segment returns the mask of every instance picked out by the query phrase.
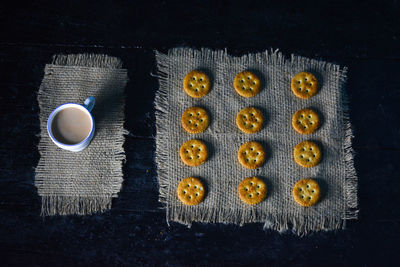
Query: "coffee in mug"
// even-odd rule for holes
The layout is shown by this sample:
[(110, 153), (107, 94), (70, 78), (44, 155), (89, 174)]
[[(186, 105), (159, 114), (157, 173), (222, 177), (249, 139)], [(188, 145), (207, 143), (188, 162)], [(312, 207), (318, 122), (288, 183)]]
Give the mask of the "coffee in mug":
[(94, 105), (95, 101), (94, 97), (90, 97), (85, 100), (84, 105), (82, 105), (71, 103), (64, 104), (55, 109), (50, 115), (48, 120), (47, 127), (48, 132), (51, 139), (58, 147), (71, 151), (76, 152), (80, 151), (86, 148), (89, 144), (94, 135), (94, 120), (90, 112)]
[(54, 138), (58, 141), (62, 143), (71, 145), (76, 144), (82, 142), (85, 138), (89, 136), (91, 129), (91, 119), (87, 113), (77, 108), (73, 107), (69, 107), (62, 110), (57, 113), (54, 118), (52, 124), (52, 131)]

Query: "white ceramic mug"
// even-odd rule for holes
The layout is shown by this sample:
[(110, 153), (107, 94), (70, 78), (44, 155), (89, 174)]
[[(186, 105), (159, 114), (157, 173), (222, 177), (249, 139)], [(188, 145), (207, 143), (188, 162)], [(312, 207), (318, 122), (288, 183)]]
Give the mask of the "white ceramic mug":
[[(93, 117), (90, 113), (94, 106), (95, 102), (95, 98), (91, 96), (85, 100), (83, 105), (72, 103), (68, 103), (61, 105), (54, 110), (50, 115), (47, 122), (47, 130), (50, 137), (53, 142), (60, 148), (74, 152), (79, 152), (86, 148), (90, 143), (94, 135), (95, 129), (95, 123)], [(52, 124), (53, 120), (57, 114), (59, 112), (64, 109), (73, 107), (79, 109), (84, 112), (90, 117), (91, 121), (91, 129), (89, 135), (85, 139), (78, 143), (74, 144), (66, 144), (62, 143), (55, 138), (52, 132)]]

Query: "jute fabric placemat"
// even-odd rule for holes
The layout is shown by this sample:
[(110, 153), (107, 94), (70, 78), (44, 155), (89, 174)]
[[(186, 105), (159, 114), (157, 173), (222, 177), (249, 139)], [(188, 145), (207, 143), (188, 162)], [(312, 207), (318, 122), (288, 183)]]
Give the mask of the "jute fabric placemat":
[[(44, 76), (38, 92), (38, 101), (40, 109), (40, 116), (41, 137), (38, 147), (40, 158), (35, 175), (35, 183), (42, 200), (42, 215), (60, 215), (77, 214), (84, 215), (96, 212), (101, 212), (111, 208), (112, 198), (116, 197), (121, 188), (123, 179), (122, 166), (125, 159), (125, 155), (123, 147), (125, 131), (123, 127), (124, 119), (124, 88), (128, 81), (127, 70), (122, 68), (122, 62), (117, 58), (104, 55), (79, 54), (75, 55), (55, 55), (52, 64), (45, 65)], [(80, 152), (72, 152), (60, 149), (52, 142), (47, 133), (47, 120), (51, 112), (60, 105), (66, 103), (75, 103), (82, 104), (88, 96), (95, 96), (96, 104), (92, 112), (95, 122), (95, 135), (90, 145), (84, 150)]]
[[(156, 52), (160, 88), (157, 93), (155, 102), (157, 135), (156, 140), (156, 158), (160, 196), (160, 201), (165, 204), (167, 221), (174, 221), (189, 225), (193, 222), (211, 222), (240, 224), (255, 222), (264, 222), (264, 227), (281, 231), (291, 229), (300, 236), (312, 231), (342, 229), (347, 219), (357, 219), (357, 178), (353, 162), (353, 153), (351, 145), (352, 132), (350, 125), (345, 89), (346, 69), (334, 64), (293, 55), (287, 59), (279, 52), (275, 51), (247, 54), (239, 57), (231, 56), (225, 51), (204, 49), (174, 48), (166, 54)], [(200, 178), (206, 184), (207, 194), (202, 204), (194, 206), (186, 206), (179, 201), (176, 191), (180, 180), (191, 176)], [(268, 189), (267, 199), (255, 206), (246, 205), (240, 200), (237, 190), (239, 184), (245, 177), (258, 176), (266, 182)], [(313, 178), (320, 184), (322, 191), (322, 198), (316, 206), (306, 208), (299, 205), (293, 200), (292, 189), (296, 181), (305, 178)], [(260, 168), (253, 170), (246, 169), (238, 163), (237, 152), (240, 145), (248, 141), (257, 141), (263, 144), (268, 156), (265, 164)], [(188, 139), (199, 139), (204, 141), (210, 150), (210, 157), (205, 163), (197, 167), (190, 167), (183, 164), (179, 156), (179, 148)], [(300, 141), (311, 140), (319, 143), (323, 153), (323, 158), (320, 164), (311, 168), (303, 168), (293, 161), (293, 149)], [(207, 110), (211, 118), (211, 123), (207, 130), (199, 134), (189, 134), (181, 127), (181, 116), (186, 109), (193, 106), (200, 106)], [(212, 88), (207, 96), (200, 98), (193, 98), (187, 95), (183, 89), (183, 81), (186, 74), (194, 69), (203, 70), (212, 78)], [(251, 135), (242, 133), (235, 124), (236, 115), (241, 109), (252, 106), (263, 111), (265, 118), (264, 128), (259, 132)], [(296, 97), (290, 89), (291, 78), (300, 71), (308, 71), (316, 75), (320, 85), (318, 94), (307, 100)], [(302, 135), (292, 129), (291, 118), (296, 111), (305, 108), (313, 108), (321, 115), (322, 125), (314, 134)], [(244, 70), (254, 71), (261, 79), (263, 85), (259, 94), (251, 98), (245, 98), (238, 95), (232, 86), (235, 75)]]

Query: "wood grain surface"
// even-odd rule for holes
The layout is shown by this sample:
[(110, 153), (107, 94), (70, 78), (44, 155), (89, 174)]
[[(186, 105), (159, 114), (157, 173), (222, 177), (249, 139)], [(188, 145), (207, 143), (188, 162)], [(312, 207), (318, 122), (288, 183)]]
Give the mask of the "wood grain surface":
[[(400, 234), (400, 121), (399, 117), (400, 89), (400, 9), (398, 1), (365, 1), (360, 3), (352, 1), (237, 1), (233, 3), (225, 1), (86, 1), (32, 1), (27, 4), (12, 2), (0, 4), (0, 181), (0, 265), (8, 266), (87, 265), (162, 265), (171, 266), (214, 265), (345, 266), (390, 266), (398, 261)], [(354, 127), (355, 164), (359, 177), (360, 220), (349, 222), (345, 231), (316, 233), (301, 239), (294, 235), (261, 230), (262, 224), (249, 224), (242, 227), (218, 224), (195, 224), (189, 229), (173, 222), (169, 227), (165, 221), (165, 213), (158, 201), (158, 189), (154, 159), (155, 143), (154, 109), (153, 102), (158, 85), (157, 79), (150, 74), (156, 73), (153, 49), (164, 51), (175, 46), (206, 47), (217, 49), (227, 48), (228, 52), (236, 55), (278, 47), (286, 55), (295, 54), (334, 62), (349, 68), (347, 87), (350, 98), (351, 120)], [(107, 53), (121, 58), (129, 72), (130, 81), (126, 89), (127, 103), (125, 128), (129, 130), (125, 145), (127, 160), (124, 166), (124, 183), (119, 198), (114, 199), (112, 211), (90, 216), (40, 217), (40, 201), (34, 185), (34, 168), (38, 162), (39, 124), (37, 94), (45, 64), (50, 62), (54, 53)]]

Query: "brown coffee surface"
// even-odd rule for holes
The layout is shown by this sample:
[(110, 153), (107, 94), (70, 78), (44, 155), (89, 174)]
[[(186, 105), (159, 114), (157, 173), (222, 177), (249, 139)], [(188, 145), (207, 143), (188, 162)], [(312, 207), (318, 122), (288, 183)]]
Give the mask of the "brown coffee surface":
[(52, 124), (52, 134), (56, 140), (62, 143), (71, 145), (76, 144), (82, 141), (90, 134), (91, 128), (91, 119), (87, 113), (77, 108), (72, 107), (66, 108), (57, 113), (54, 118)]

